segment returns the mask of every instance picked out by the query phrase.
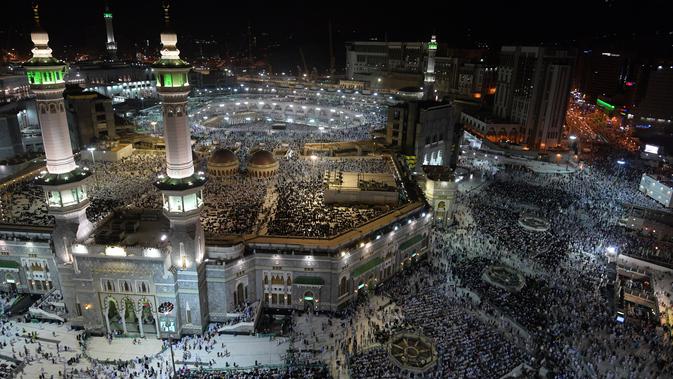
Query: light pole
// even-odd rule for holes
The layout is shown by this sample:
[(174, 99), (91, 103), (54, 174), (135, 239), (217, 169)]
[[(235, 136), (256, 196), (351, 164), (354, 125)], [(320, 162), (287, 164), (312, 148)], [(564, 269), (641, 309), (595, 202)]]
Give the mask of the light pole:
[(94, 151), (97, 149), (94, 147), (90, 147), (86, 149), (91, 153), (92, 160), (93, 172), (93, 173), (96, 185), (97, 187), (98, 185), (98, 184), (95, 166), (95, 158)]
[[(172, 372), (173, 372), (172, 378), (175, 378), (176, 376), (175, 362), (174, 357), (174, 353), (172, 345), (172, 335), (170, 331), (168, 333), (169, 346), (171, 355), (172, 368)], [(164, 311), (166, 312), (161, 312), (163, 313), (165, 318), (167, 317), (170, 312), (169, 310)], [(163, 235), (162, 238), (163, 240)]]
[(152, 125), (153, 129), (153, 135), (156, 136), (156, 127), (157, 123), (156, 121), (152, 121), (150, 124)]

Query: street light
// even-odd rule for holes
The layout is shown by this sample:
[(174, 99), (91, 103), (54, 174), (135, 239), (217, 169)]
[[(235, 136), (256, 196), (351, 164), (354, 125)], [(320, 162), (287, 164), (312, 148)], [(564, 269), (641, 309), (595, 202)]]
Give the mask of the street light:
[(569, 139), (572, 141), (574, 141), (578, 138), (574, 135), (570, 135), (572, 136), (569, 136)]
[(94, 147), (88, 147), (87, 149), (91, 154), (92, 159), (93, 173), (96, 184), (98, 187), (97, 177), (95, 167), (95, 158), (94, 151), (97, 149)]
[(620, 160), (617, 160), (617, 164), (621, 165), (625, 165), (626, 162), (622, 159), (618, 159)]
[(156, 135), (156, 128), (157, 122), (155, 121), (153, 121), (149, 124), (151, 124), (153, 128), (153, 133), (155, 137)]
[[(172, 345), (172, 336), (171, 331), (167, 329), (168, 333), (168, 338), (169, 346), (171, 354), (172, 369), (173, 373), (172, 378), (176, 378), (176, 371), (175, 366), (174, 353)], [(165, 318), (169, 317), (168, 316), (172, 311), (172, 306), (169, 308), (164, 306), (165, 303), (159, 306), (157, 310), (164, 315)], [(160, 330), (156, 332), (160, 333)]]

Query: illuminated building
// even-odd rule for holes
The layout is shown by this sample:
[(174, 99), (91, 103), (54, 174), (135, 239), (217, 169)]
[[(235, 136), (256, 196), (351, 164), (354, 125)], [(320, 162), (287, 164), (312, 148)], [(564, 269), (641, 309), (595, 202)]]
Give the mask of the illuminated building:
[(431, 101), (410, 101), (394, 105), (389, 107), (386, 128), (386, 144), (399, 148), (402, 154), (415, 157), (417, 164), (416, 170), (420, 172), (420, 165), (437, 165), (455, 168), (457, 162), (460, 142), (462, 135), (462, 127), (457, 123), (459, 115), (456, 107), (448, 103), (442, 103)]
[(575, 55), (574, 51), (539, 47), (503, 46), (501, 50), (495, 99), (494, 111), (498, 117), (523, 126), (521, 141), (533, 149), (544, 149), (558, 146), (561, 140), (572, 76)]
[(655, 175), (643, 174), (640, 181), (639, 190), (666, 207), (670, 209), (673, 205), (673, 181), (669, 180), (664, 177)]

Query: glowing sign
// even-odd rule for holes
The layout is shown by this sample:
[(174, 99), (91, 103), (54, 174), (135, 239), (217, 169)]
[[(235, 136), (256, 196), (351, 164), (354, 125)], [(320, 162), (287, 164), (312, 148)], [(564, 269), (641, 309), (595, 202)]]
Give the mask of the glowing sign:
[(110, 256), (118, 256), (123, 257), (127, 255), (125, 249), (121, 247), (115, 246), (110, 246), (105, 248), (105, 255)]
[(658, 146), (646, 144), (645, 147), (644, 151), (647, 153), (656, 154), (654, 155), (658, 154), (659, 150), (659, 148)]
[(600, 99), (597, 99), (596, 102), (597, 106), (598, 106), (605, 109), (609, 111), (614, 111), (615, 107), (615, 106), (604, 101)]

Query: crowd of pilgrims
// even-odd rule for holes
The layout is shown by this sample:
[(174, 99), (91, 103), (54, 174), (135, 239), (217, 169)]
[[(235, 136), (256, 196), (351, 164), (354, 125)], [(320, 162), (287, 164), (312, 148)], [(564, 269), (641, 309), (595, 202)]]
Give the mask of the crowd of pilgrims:
[[(379, 106), (370, 98), (351, 95), (324, 94), (320, 97), (307, 91), (307, 97), (278, 94), (278, 100), (293, 100), (300, 104), (309, 104), (345, 109), (362, 115), (362, 122), (321, 130), (316, 126), (289, 124), (286, 130), (271, 130), (271, 123), (248, 124), (226, 128), (206, 128), (197, 123), (191, 125), (193, 138), (202, 146), (215, 143), (227, 147), (238, 146), (237, 152), (241, 163), (245, 161), (253, 149), (263, 148), (270, 151), (281, 147), (299, 152), (305, 143), (314, 142), (354, 141), (369, 140), (371, 131), (385, 123), (385, 109)], [(157, 208), (161, 206), (161, 195), (152, 184), (158, 174), (165, 174), (165, 157), (161, 154), (136, 153), (118, 162), (84, 162), (85, 166), (92, 168), (95, 174), (88, 188), (89, 206), (87, 210), (87, 218), (94, 223), (103, 219), (116, 207), (128, 205), (144, 208)], [(205, 228), (215, 234), (224, 233), (243, 233), (250, 230), (258, 219), (253, 210), (263, 205), (261, 198), (266, 194), (264, 181), (253, 181), (240, 177), (238, 182), (224, 184), (212, 183), (207, 186), (205, 192), (216, 199), (205, 199), (206, 205), (203, 219)], [(52, 226), (55, 219), (48, 215), (44, 192), (28, 178), (7, 185), (0, 190), (0, 221), (9, 224), (37, 225)], [(253, 195), (244, 199), (242, 206), (247, 212), (230, 212), (231, 207), (224, 204), (233, 200), (230, 195), (218, 196), (227, 191)], [(195, 99), (190, 104), (193, 113), (212, 102)], [(148, 122), (160, 114), (160, 107), (151, 108), (155, 114), (149, 114), (138, 118), (139, 122)], [(318, 236), (329, 228), (323, 228), (322, 232), (305, 230), (305, 235)], [(162, 133), (160, 121), (156, 133)]]
[[(101, 220), (111, 213), (113, 209), (123, 205), (132, 205), (138, 207), (155, 208), (159, 206), (159, 193), (152, 184), (159, 174), (165, 171), (165, 159), (163, 154), (136, 153), (118, 162), (102, 162), (98, 161), (94, 164), (87, 162), (83, 165), (91, 168), (94, 173), (87, 185), (87, 195), (90, 201), (87, 211), (87, 218), (94, 223)], [(2, 188), (0, 196), (2, 221), (6, 223), (29, 225), (40, 225), (47, 226), (53, 224), (53, 217), (48, 215), (44, 192), (42, 188), (34, 184), (31, 179), (25, 179)]]
[[(492, 176), (493, 181), (483, 188), (472, 192), (459, 194), (456, 226), (436, 237), (435, 246), (441, 252), (440, 267), (457, 286), (466, 288), (480, 298), (480, 307), (510, 318), (516, 326), (527, 331), (536, 344), (529, 364), (550, 369), (564, 377), (657, 377), (671, 375), (673, 354), (668, 337), (654, 325), (633, 318), (626, 324), (616, 323), (608, 299), (605, 250), (609, 246), (615, 246), (624, 254), (653, 257), (658, 251), (652, 247), (662, 243), (628, 231), (616, 224), (630, 204), (652, 207), (657, 205), (637, 191), (637, 178), (634, 174), (627, 185), (622, 181), (625, 177), (605, 166), (609, 160), (588, 162), (587, 167), (574, 174), (537, 174), (524, 169), (509, 168)], [(485, 283), (482, 278), (485, 267), (501, 263), (517, 269), (524, 277), (524, 287), (519, 291), (510, 291)], [(552, 228), (544, 232), (528, 231), (517, 224), (518, 217), (531, 214), (549, 221)], [(670, 257), (660, 253), (656, 258), (670, 262)]]
[(182, 379), (304, 379), (325, 379), (331, 377), (326, 366), (322, 365), (305, 367), (303, 366), (292, 366), (281, 368), (265, 368), (217, 371), (214, 372), (201, 369), (191, 369), (183, 368), (177, 372), (177, 378)]
[(96, 162), (94, 168), (95, 180), (91, 180), (89, 194), (91, 202), (87, 210), (87, 217), (91, 222), (95, 222), (103, 218), (110, 213), (113, 209), (122, 205), (130, 205), (140, 208), (158, 208), (158, 192), (153, 183), (159, 175), (165, 173), (165, 158), (163, 154), (152, 154), (136, 153), (118, 162)]
[(273, 212), (273, 216), (268, 226), (268, 235), (295, 235), (307, 237), (324, 237), (331, 236), (360, 225), (390, 210), (390, 206), (351, 207), (328, 205), (324, 203), (324, 175), (326, 171), (359, 172), (377, 173), (391, 172), (390, 162), (380, 159), (340, 159), (336, 160), (326, 159), (308, 160), (294, 157), (280, 162), (280, 171), (276, 178), (277, 204)]
[(49, 226), (54, 224), (54, 217), (47, 214), (47, 206), (43, 189), (35, 185), (29, 180), (21, 180), (6, 185), (0, 189), (0, 219), (3, 223), (8, 224)]
[(288, 235), (310, 237), (328, 237), (362, 224), (390, 210), (387, 206), (366, 207), (328, 205), (324, 203), (324, 176), (327, 171), (374, 173), (392, 173), (392, 163), (384, 159), (358, 158), (342, 158), (332, 159), (320, 157), (313, 159), (305, 159), (292, 155), (285, 157), (277, 157), (279, 164), (279, 171), (270, 178), (252, 178), (242, 172), (228, 178), (217, 179), (213, 178), (207, 182), (204, 190), (205, 206), (201, 216), (205, 232), (214, 236), (233, 233), (242, 234), (262, 231), (270, 235)]
[[(477, 308), (463, 295), (452, 293), (441, 269), (423, 261), (415, 266), (408, 268), (375, 290), (383, 294), (400, 308), (401, 317), (395, 322), (387, 323), (383, 328), (377, 329), (375, 333), (378, 343), (361, 349), (355, 348), (349, 360), (352, 378), (394, 378), (407, 377), (430, 378), (500, 378), (522, 363), (526, 357), (526, 352), (511, 339), (503, 336), (493, 324), (484, 310)], [(388, 340), (398, 332), (412, 332), (429, 337), (435, 345), (437, 353), (437, 363), (424, 373), (415, 373), (398, 364), (394, 364), (385, 347)]]
[[(655, 378), (673, 375), (673, 351), (667, 330), (648, 320), (632, 318), (625, 324), (614, 322), (615, 310), (609, 307), (605, 251), (608, 246), (617, 246), (621, 253), (672, 262), (663, 242), (625, 229), (617, 224), (631, 205), (653, 208), (661, 207), (637, 190), (639, 175), (632, 169), (614, 170), (614, 157), (590, 160), (577, 174), (537, 174), (522, 167), (507, 167), (504, 171), (491, 167), (478, 167), (476, 173), (489, 180), (488, 184), (473, 191), (459, 193), (455, 225), (437, 232), (433, 240), (435, 255), (431, 260), (432, 268), (416, 268), (406, 276), (414, 279), (410, 282), (396, 278), (383, 285), (383, 289), (401, 308), (405, 316), (406, 328), (420, 326), (422, 333), (435, 339), (439, 356), (437, 367), (416, 377), (500, 377), (522, 362), (536, 372), (541, 368), (551, 371), (555, 377)], [(375, 347), (352, 354), (350, 361), (351, 376), (368, 378), (413, 376), (392, 363), (384, 347)], [(495, 264), (513, 267), (524, 278), (521, 290), (507, 290), (483, 281), (485, 269)], [(490, 328), (478, 327), (478, 315), (485, 315), (494, 319), (507, 320), (505, 330), (516, 337), (510, 344), (494, 331), (493, 337), (479, 334)], [(516, 222), (524, 215), (531, 215), (549, 221), (551, 228), (542, 232), (528, 231)], [(463, 349), (474, 344), (461, 337), (461, 333), (478, 336), (475, 352), (464, 359), (447, 353), (447, 347), (456, 346)], [(489, 367), (469, 367), (476, 363), (489, 362)], [(470, 320), (461, 327), (461, 320)]]

